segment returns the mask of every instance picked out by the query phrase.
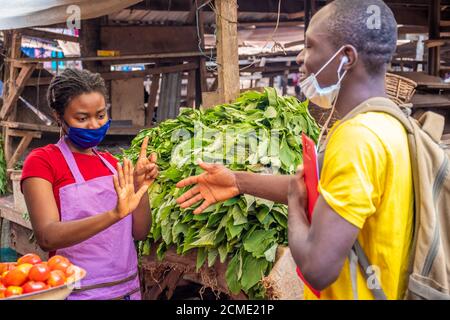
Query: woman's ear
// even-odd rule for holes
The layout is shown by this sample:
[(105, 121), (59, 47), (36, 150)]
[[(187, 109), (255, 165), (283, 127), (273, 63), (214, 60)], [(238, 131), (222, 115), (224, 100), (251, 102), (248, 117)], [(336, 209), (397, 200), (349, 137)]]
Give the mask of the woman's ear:
[(54, 110), (53, 109), (52, 113), (55, 120), (59, 128), (60, 127), (62, 126), (61, 116)]
[(351, 45), (346, 45), (344, 48), (343, 52), (344, 54), (347, 58), (347, 62), (344, 64), (343, 69), (345, 70), (349, 70), (354, 67), (357, 63), (359, 58), (358, 55), (358, 53), (355, 47)]

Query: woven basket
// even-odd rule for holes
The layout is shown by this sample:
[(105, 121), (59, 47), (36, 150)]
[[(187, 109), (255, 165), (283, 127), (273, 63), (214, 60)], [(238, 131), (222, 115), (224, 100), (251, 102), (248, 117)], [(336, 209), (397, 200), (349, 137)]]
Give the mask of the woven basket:
[(386, 90), (389, 97), (391, 99), (400, 106), (409, 103), (409, 102), (414, 94), (417, 86), (417, 83), (407, 78), (391, 73), (387, 73), (386, 78)]

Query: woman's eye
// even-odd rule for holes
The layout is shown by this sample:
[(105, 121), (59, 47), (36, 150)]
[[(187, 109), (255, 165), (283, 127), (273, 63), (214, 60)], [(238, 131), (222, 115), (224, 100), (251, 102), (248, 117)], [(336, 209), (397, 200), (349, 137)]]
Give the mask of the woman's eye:
[(79, 122), (83, 122), (86, 121), (87, 118), (79, 118), (78, 120)]
[(101, 114), (97, 117), (100, 119), (104, 119), (106, 115), (105, 114)]

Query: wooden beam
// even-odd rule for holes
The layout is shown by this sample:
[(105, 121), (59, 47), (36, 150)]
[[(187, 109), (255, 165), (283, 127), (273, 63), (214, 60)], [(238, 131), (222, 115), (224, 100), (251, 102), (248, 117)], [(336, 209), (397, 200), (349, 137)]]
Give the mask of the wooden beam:
[(75, 36), (62, 34), (60, 33), (41, 30), (39, 30), (28, 28), (24, 28), (26, 29), (20, 29), (23, 35), (31, 37), (43, 39), (58, 40), (70, 42), (79, 42), (79, 37)]
[[(14, 30), (12, 34), (11, 42), (10, 46), (11, 46), (10, 58), (21, 58), (21, 49), (22, 35), (18, 30)], [(16, 89), (15, 90), (16, 84), (16, 80), (18, 73), (18, 69), (13, 65), (15, 64), (10, 64), (9, 69), (9, 78), (8, 95), (5, 100), (2, 108), (2, 112), (5, 108), (5, 106), (8, 101), (8, 97), (11, 97)], [(16, 116), (16, 105), (17, 99), (9, 106), (7, 106), (8, 113), (7, 116), (9, 116), (12, 121)], [(4, 117), (0, 112), (0, 118), (4, 120)]]
[[(100, 36), (101, 22), (101, 18), (97, 18), (93, 19), (81, 20), (81, 25), (79, 37), (80, 49), (81, 56), (84, 57), (97, 56), (97, 50), (101, 49), (100, 46)], [(100, 64), (95, 60), (82, 60), (83, 69), (84, 68), (94, 72), (99, 72)]]
[(311, 1), (313, 0), (304, 0), (304, 7), (305, 15), (304, 19), (305, 27), (305, 34), (306, 32), (312, 17), (312, 5)]
[(59, 62), (60, 61), (113, 61), (134, 60), (157, 59), (177, 58), (181, 58), (198, 57), (203, 55), (197, 51), (192, 51), (190, 52), (169, 53), (149, 54), (133, 55), (129, 55), (110, 57), (86, 56), (88, 57), (76, 57), (54, 58), (49, 57), (47, 58), (26, 58), (6, 59), (6, 61), (15, 61), (25, 63), (48, 62), (55, 61)]
[(17, 148), (12, 156), (7, 162), (7, 168), (9, 169), (13, 168), (15, 164), (20, 158), (26, 150), (30, 144), (34, 137), (35, 138), (40, 138), (41, 134), (37, 132), (26, 132), (22, 137), (22, 138)]
[(187, 98), (187, 106), (190, 107), (195, 107), (196, 99), (196, 72), (193, 70), (188, 73)]
[[(0, 119), (5, 119), (9, 116), (16, 104), (18, 99), (24, 88), (27, 81), (31, 75), (35, 68), (35, 64), (30, 64), (23, 67), (20, 72), (16, 80), (12, 80), (12, 85), (10, 86), (10, 90), (2, 107), (0, 114)], [(14, 79), (16, 78), (11, 78)]]
[(155, 112), (156, 102), (158, 94), (160, 83), (161, 74), (153, 74), (151, 82), (149, 98), (147, 107), (146, 124), (148, 127), (152, 127), (154, 114)]
[(287, 16), (289, 20), (297, 19), (302, 18), (306, 17), (305, 16), (305, 11), (303, 11), (305, 10), (293, 13), (289, 13)]
[[(440, 23), (441, 15), (440, 4), (440, 0), (431, 0), (431, 4), (429, 8), (429, 40), (435, 40), (440, 38)], [(440, 60), (440, 46), (435, 46), (428, 49), (428, 73), (431, 75), (439, 76)]]
[[(166, 66), (151, 68), (145, 70), (124, 72), (126, 71), (118, 71), (106, 72), (100, 73), (104, 80), (113, 80), (135, 78), (140, 78), (149, 75), (161, 74), (168, 73), (179, 72), (183, 72), (198, 69), (198, 63), (194, 62), (180, 64), (172, 66)], [(26, 85), (29, 86), (34, 86), (38, 84), (42, 85), (46, 85), (50, 83), (53, 77), (45, 77), (43, 78), (33, 78), (29, 79)]]
[[(199, 59), (199, 67), (196, 73), (196, 104), (201, 106), (203, 97), (203, 93), (208, 91), (207, 84), (207, 76), (206, 63), (206, 59), (203, 54)], [(204, 33), (205, 35), (204, 18), (204, 11), (202, 7), (198, 12), (197, 18), (198, 18), (197, 24), (199, 29), (200, 46), (203, 51), (205, 50), (205, 40)]]
[(234, 101), (239, 95), (240, 91), (239, 64), (238, 46), (237, 25), (237, 0), (217, 0), (215, 4), (217, 9), (216, 19), (217, 29), (217, 52), (218, 74), (218, 90), (224, 104)]

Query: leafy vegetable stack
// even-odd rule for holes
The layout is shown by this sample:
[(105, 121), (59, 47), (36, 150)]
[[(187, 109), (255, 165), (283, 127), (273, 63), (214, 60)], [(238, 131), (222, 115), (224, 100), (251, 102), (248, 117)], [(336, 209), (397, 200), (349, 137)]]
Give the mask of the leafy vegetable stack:
[(175, 246), (179, 255), (197, 247), (197, 269), (207, 262), (211, 267), (218, 257), (222, 263), (229, 257), (226, 279), (231, 292), (236, 293), (242, 290), (251, 298), (264, 298), (265, 293), (260, 280), (271, 271), (278, 244), (287, 244), (287, 207), (273, 202), (245, 195), (211, 206), (201, 215), (192, 214), (195, 207), (183, 210), (176, 203), (176, 199), (188, 189), (176, 189), (175, 184), (182, 179), (203, 172), (197, 165), (198, 157), (207, 162), (219, 162), (234, 170), (263, 173), (294, 174), (298, 165), (302, 163), (301, 132), (317, 140), (319, 128), (307, 110), (307, 102), (301, 104), (295, 97), (280, 97), (273, 88), (268, 88), (262, 93), (251, 91), (243, 93), (234, 103), (219, 105), (207, 110), (181, 109), (179, 117), (163, 122), (157, 127), (141, 131), (132, 142), (130, 149), (124, 151), (124, 155), (136, 162), (139, 155), (139, 149), (145, 136), (150, 136), (148, 152), (157, 152), (161, 174), (150, 190), (152, 213), (152, 227), (147, 240), (140, 243), (140, 254), (149, 254), (151, 245), (157, 243), (157, 255), (161, 260), (169, 246)]

